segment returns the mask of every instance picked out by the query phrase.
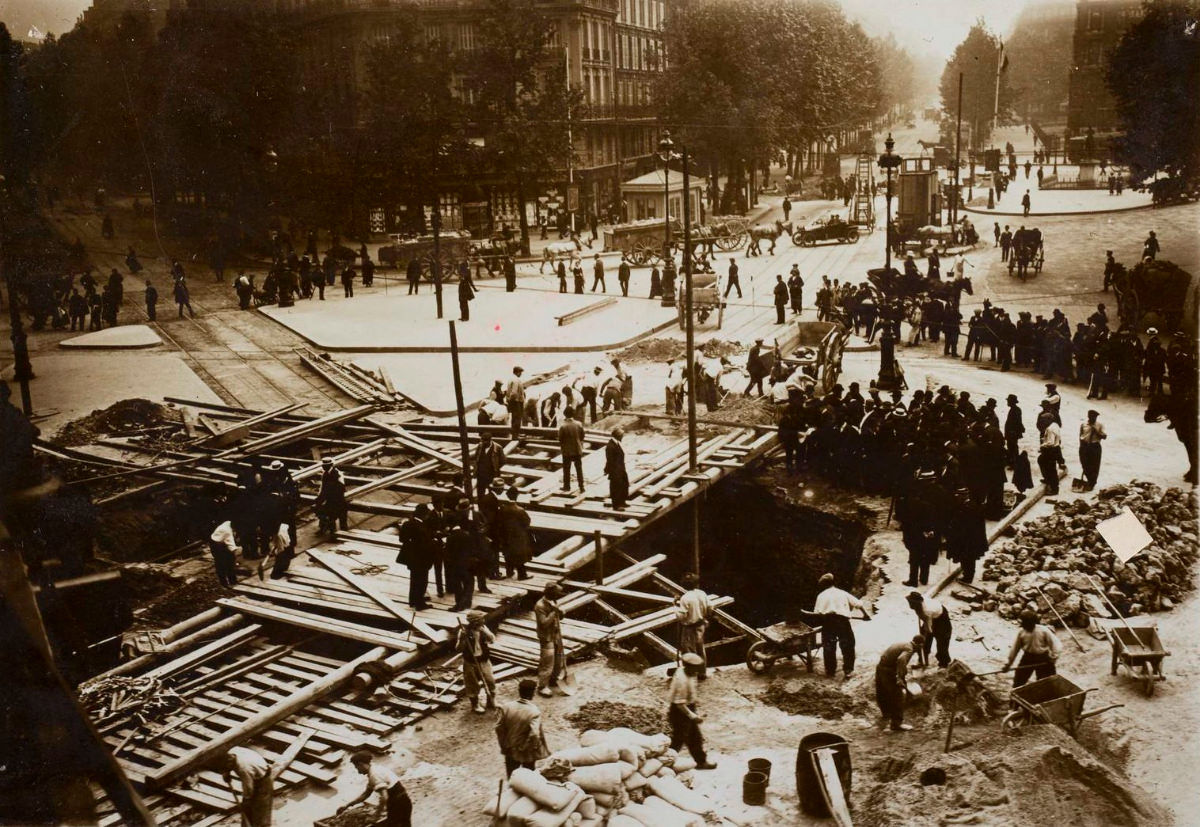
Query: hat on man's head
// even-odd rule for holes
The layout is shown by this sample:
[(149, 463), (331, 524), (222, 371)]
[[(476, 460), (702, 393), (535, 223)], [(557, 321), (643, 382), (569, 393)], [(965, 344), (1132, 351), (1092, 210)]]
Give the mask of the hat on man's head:
[(467, 622), (471, 624), (477, 624), (481, 623), (485, 620), (486, 616), (484, 612), (477, 610), (471, 610), (466, 613)]
[(520, 374), (524, 372), (524, 368), (520, 366), (515, 366), (513, 369), (513, 373), (516, 374)]
[(326, 457), (321, 460), (321, 464), (326, 467), (332, 466), (333, 462), (332, 458)]
[(506, 486), (504, 480), (500, 477), (494, 477), (490, 484), (491, 488), (497, 491), (503, 491)]
[(700, 655), (693, 652), (688, 652), (682, 656), (682, 663), (686, 666), (703, 666), (704, 662)]
[(1147, 335), (1154, 336), (1158, 334), (1157, 328), (1149, 327), (1146, 331)]
[(274, 460), (269, 464), (267, 465), (266, 470), (273, 471), (280, 471), (284, 470), (284, 465), (282, 461), (278, 460)]
[(1011, 403), (1015, 403), (1019, 402), (1018, 397), (1014, 394), (1009, 394), (1007, 397), (1007, 401)]
[(833, 585), (835, 581), (835, 576), (831, 573), (825, 573), (819, 578), (818, 585), (822, 587)]
[(1056, 390), (1057, 386), (1055, 383), (1046, 383), (1045, 386), (1048, 389), (1052, 390)]

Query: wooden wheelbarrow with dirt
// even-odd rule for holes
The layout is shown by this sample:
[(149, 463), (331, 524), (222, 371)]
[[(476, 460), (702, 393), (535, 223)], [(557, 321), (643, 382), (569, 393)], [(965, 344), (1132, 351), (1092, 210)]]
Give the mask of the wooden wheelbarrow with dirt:
[(757, 630), (763, 639), (752, 644), (747, 651), (746, 658), (747, 667), (755, 674), (762, 674), (771, 670), (777, 661), (797, 656), (803, 660), (809, 673), (813, 671), (813, 651), (821, 648), (820, 626), (811, 626), (802, 621), (777, 623)]
[(1083, 720), (1125, 705), (1112, 704), (1085, 712), (1084, 708), (1087, 695), (1096, 689), (1083, 689), (1061, 675), (1054, 675), (1011, 690), (1010, 699), (1015, 709), (1002, 720), (1003, 728), (1015, 728), (1031, 724), (1053, 724), (1060, 727), (1073, 737), (1077, 737), (1078, 728)]

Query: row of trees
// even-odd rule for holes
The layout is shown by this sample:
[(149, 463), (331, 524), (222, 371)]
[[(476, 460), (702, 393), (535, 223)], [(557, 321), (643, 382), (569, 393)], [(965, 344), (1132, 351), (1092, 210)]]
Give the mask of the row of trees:
[[(941, 125), (941, 138), (944, 145), (954, 147), (959, 109), (959, 77), (962, 77), (961, 113), (963, 127), (962, 146), (984, 147), (988, 145), (994, 125), (994, 115), (998, 111), (1000, 120), (1006, 118), (1011, 111), (1013, 96), (1009, 83), (1007, 71), (1001, 71), (1001, 42), (979, 19), (945, 65), (940, 84), (942, 116)], [(997, 99), (997, 78), (999, 74), (999, 86)]]
[[(664, 33), (667, 66), (656, 89), (662, 120), (678, 133), (711, 177), (727, 176), (728, 184), (718, 206), (722, 213), (741, 212), (746, 206), (742, 199), (747, 171), (782, 151), (796, 158), (815, 142), (825, 144), (840, 132), (864, 126), (894, 105), (908, 105), (912, 92), (912, 64), (895, 45), (873, 41), (834, 4), (817, 0), (701, 0), (674, 6)], [(891, 74), (885, 86), (882, 67), (886, 56)]]
[(191, 11), (174, 17), (155, 38), (146, 17), (127, 13), (115, 27), (100, 29), (83, 23), (58, 40), (51, 39), (25, 56), (23, 70), (29, 98), (32, 164), (55, 171), (64, 180), (153, 189), (158, 202), (182, 201), (221, 209), (246, 231), (255, 231), (272, 210), (270, 199), (313, 225), (338, 226), (355, 236), (365, 231), (367, 205), (408, 204), (416, 211), (431, 204), (440, 183), (467, 174), (505, 182), (520, 195), (566, 165), (568, 110), (575, 102), (559, 72), (546, 72), (554, 23), (529, 0), (487, 0), (481, 12), (476, 48), (464, 55), (428, 37), (415, 9), (400, 9), (388, 18), (387, 33), (367, 48), (365, 84), (354, 113), (303, 84), (296, 59), (299, 33), (257, 16)]

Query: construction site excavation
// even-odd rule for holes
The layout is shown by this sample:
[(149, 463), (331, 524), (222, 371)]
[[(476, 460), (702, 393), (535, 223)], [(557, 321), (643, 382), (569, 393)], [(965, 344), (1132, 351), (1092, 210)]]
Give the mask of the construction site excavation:
[[(1194, 138), (1176, 133), (1198, 122), (1196, 0), (1044, 0), (980, 4), (782, 0), (306, 0), (300, 3), (13, 0), (0, 20), (0, 522), (0, 826), (231, 827), (1200, 827), (1200, 506), (1196, 492), (1200, 432), (1200, 196)], [(51, 6), (77, 22), (47, 30)]]

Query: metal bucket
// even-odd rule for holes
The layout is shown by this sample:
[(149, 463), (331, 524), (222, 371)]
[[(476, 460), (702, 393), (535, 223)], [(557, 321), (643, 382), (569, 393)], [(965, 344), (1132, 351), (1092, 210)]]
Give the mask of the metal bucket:
[(760, 773), (767, 777), (769, 782), (772, 764), (770, 760), (763, 758), (753, 758), (748, 761), (748, 772), (755, 773)]
[(768, 776), (760, 772), (747, 772), (743, 778), (743, 802), (748, 805), (760, 806), (765, 805)]

